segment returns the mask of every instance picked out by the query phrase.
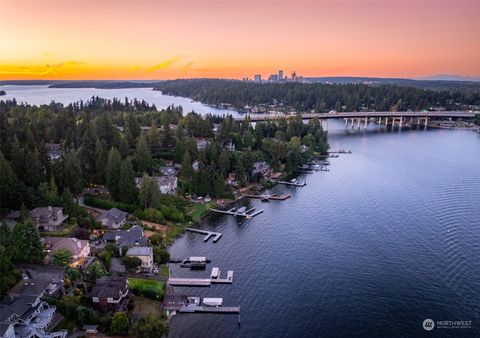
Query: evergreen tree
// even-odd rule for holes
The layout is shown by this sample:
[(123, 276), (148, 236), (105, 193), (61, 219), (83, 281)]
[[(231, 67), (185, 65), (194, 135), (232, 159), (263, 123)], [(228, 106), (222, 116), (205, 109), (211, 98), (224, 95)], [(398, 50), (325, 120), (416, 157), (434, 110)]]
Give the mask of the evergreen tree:
[(17, 178), (12, 169), (9, 162), (5, 158), (2, 152), (0, 152), (0, 210), (5, 209), (12, 209), (16, 207), (18, 203), (18, 200), (16, 200), (16, 194), (15, 194), (17, 182)]
[(120, 171), (118, 179), (118, 194), (119, 194), (116, 198), (120, 201), (126, 203), (130, 203), (134, 204), (137, 199), (137, 193), (135, 185), (134, 173), (132, 165), (130, 160), (125, 160), (121, 162)]
[(181, 169), (180, 174), (182, 177), (188, 178), (192, 177), (193, 173), (192, 164), (192, 160), (189, 152), (187, 151), (185, 151), (183, 158), (182, 165)]
[(121, 166), (122, 162), (120, 154), (115, 148), (112, 148), (108, 155), (108, 159), (106, 168), (105, 172), (105, 177), (106, 185), (110, 191), (113, 198), (118, 199), (120, 194), (120, 184), (119, 182)]
[(153, 163), (147, 139), (145, 135), (139, 137), (137, 144), (134, 161), (137, 172), (144, 172), (150, 170)]
[(19, 279), (19, 275), (11, 261), (6, 248), (2, 245), (0, 245), (0, 297), (3, 297), (9, 289), (10, 289), (16, 284), (18, 279)]
[(40, 235), (34, 224), (30, 221), (26, 221), (17, 223), (13, 229), (11, 236), (11, 244), (10, 249), (12, 260), (15, 262), (40, 263), (43, 261), (44, 255), (43, 247), (40, 239)]

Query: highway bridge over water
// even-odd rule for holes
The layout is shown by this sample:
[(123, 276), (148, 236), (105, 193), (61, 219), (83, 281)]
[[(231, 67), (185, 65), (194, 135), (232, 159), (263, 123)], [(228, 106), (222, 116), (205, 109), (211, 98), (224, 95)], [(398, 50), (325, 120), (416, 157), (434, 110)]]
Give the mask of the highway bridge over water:
[[(378, 123), (387, 125), (397, 123), (400, 127), (405, 123), (412, 123), (428, 125), (428, 119), (446, 119), (451, 120), (466, 119), (470, 119), (474, 118), (476, 113), (464, 111), (405, 111), (401, 112), (346, 112), (316, 113), (306, 113), (300, 114), (304, 120), (316, 118), (321, 120), (336, 119), (344, 119), (347, 128), (350, 122), (353, 127), (356, 123), (359, 129), (363, 123), (365, 128), (370, 119), (375, 119)], [(251, 122), (256, 122), (274, 120), (293, 117), (296, 114), (246, 114), (246, 116), (234, 118), (238, 121), (244, 121), (247, 115)]]

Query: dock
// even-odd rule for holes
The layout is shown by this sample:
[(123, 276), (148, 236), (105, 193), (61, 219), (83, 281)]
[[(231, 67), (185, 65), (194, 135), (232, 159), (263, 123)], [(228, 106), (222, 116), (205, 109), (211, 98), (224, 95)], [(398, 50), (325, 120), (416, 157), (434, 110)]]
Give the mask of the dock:
[(211, 285), (211, 281), (210, 279), (190, 278), (169, 278), (167, 282), (168, 285), (175, 286), (197, 286), (206, 287)]
[(179, 309), (178, 308), (178, 312), (183, 313), (196, 313), (194, 312), (201, 313), (222, 313), (226, 314), (230, 313), (235, 314), (239, 314), (240, 312), (240, 306), (226, 307), (228, 306), (220, 306), (216, 307), (210, 306), (186, 306)]
[(222, 234), (220, 233), (207, 231), (198, 229), (191, 228), (187, 228), (184, 230), (191, 232), (198, 233), (204, 235), (205, 235), (204, 240), (204, 242), (207, 242), (212, 236), (213, 238), (213, 242), (216, 243), (222, 236)]
[[(210, 278), (169, 278), (167, 281), (167, 285), (174, 286), (178, 286), (207, 287), (213, 284), (233, 284), (233, 271), (231, 270), (227, 271), (227, 275), (225, 279), (220, 277), (221, 272), (218, 268), (213, 268), (212, 273)], [(218, 273), (217, 277), (214, 277), (213, 271), (216, 269)]]
[(295, 182), (281, 181), (277, 181), (278, 184), (281, 184), (294, 186), (301, 187), (306, 186), (306, 182)]
[(251, 194), (246, 194), (248, 195), (244, 195), (248, 198), (257, 199), (278, 200), (283, 201), (291, 197), (291, 195), (289, 194), (276, 195), (276, 194), (271, 195), (265, 194), (261, 195)]
[(215, 209), (211, 208), (210, 211), (217, 213), (225, 214), (233, 216), (238, 216), (247, 218), (251, 218), (256, 216), (262, 213), (264, 211), (262, 210), (257, 210), (253, 208), (240, 212), (235, 208), (234, 208), (227, 210), (223, 210)]

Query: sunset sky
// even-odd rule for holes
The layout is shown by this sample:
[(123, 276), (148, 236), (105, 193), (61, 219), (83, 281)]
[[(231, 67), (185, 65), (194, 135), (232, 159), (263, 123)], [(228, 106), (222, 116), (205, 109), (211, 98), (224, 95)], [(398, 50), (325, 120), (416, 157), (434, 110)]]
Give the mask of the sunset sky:
[(354, 1), (172, 1), (113, 0), (13, 1), (0, 0), (0, 79), (164, 79), (194, 77), (212, 77), (239, 78), (259, 73), (265, 76), (282, 68), (288, 76), (293, 69), (303, 76), (347, 76), (422, 77), (437, 74), (451, 74), (480, 77), (480, 1), (461, 2), (457, 1), (378, 1), (374, 2)]

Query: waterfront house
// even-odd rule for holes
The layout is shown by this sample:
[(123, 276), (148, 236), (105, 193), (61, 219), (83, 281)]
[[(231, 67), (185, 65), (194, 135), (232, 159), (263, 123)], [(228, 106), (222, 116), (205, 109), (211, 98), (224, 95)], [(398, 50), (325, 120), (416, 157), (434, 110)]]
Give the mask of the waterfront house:
[[(40, 231), (56, 231), (65, 221), (68, 217), (68, 215), (63, 214), (63, 208), (57, 207), (47, 206), (49, 207), (38, 207), (28, 212), (32, 221), (38, 229)], [(21, 211), (17, 210), (10, 213), (6, 215), (5, 220), (7, 224), (12, 228), (21, 218)]]
[(145, 246), (148, 244), (148, 240), (144, 234), (144, 229), (138, 225), (133, 225), (130, 229), (126, 230), (122, 230), (110, 231), (106, 232), (102, 239), (106, 243), (114, 244), (120, 248), (125, 247), (141, 246)]
[(133, 247), (128, 249), (126, 256), (131, 257), (136, 257), (140, 259), (141, 260), (141, 264), (139, 268), (138, 269), (139, 272), (145, 272), (149, 273), (152, 271), (154, 262), (153, 259), (153, 251), (151, 247)]
[(49, 332), (49, 328), (55, 320), (56, 307), (47, 303), (38, 296), (15, 296), (9, 295), (4, 298), (0, 304), (0, 337), (5, 338), (55, 337), (60, 338), (66, 337), (68, 331), (64, 330), (55, 332)]
[(269, 164), (263, 161), (258, 161), (253, 164), (252, 177), (254, 181), (259, 180), (262, 178), (268, 177), (271, 171)]
[(47, 261), (52, 261), (54, 256), (59, 250), (64, 249), (68, 250), (72, 255), (69, 261), (69, 266), (73, 267), (80, 266), (84, 263), (86, 258), (90, 255), (90, 245), (89, 241), (85, 240), (81, 240), (76, 238), (54, 237), (44, 237), (43, 240), (46, 249), (47, 255)]
[(116, 276), (102, 276), (104, 277), (97, 278), (95, 284), (92, 289), (91, 296), (93, 306), (100, 311), (105, 312), (115, 312), (121, 310), (125, 306), (128, 299), (129, 290), (128, 285), (128, 281), (126, 277)]
[(105, 211), (99, 216), (96, 219), (96, 221), (101, 223), (105, 228), (112, 229), (118, 229), (126, 223), (128, 214), (127, 212), (124, 212), (116, 208), (112, 208), (112, 209)]

